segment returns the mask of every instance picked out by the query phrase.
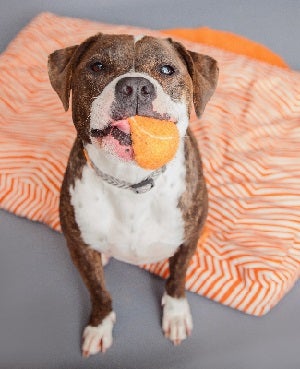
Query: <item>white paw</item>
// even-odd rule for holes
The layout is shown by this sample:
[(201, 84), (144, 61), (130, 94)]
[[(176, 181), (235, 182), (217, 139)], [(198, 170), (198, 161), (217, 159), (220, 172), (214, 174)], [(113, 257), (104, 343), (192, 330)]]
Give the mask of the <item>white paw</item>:
[(101, 253), (101, 259), (103, 268), (104, 267), (108, 264), (110, 260), (110, 256), (104, 255), (106, 254)]
[(162, 298), (163, 312), (162, 323), (162, 327), (165, 337), (169, 338), (175, 345), (180, 345), (181, 341), (185, 339), (190, 335), (193, 328), (192, 316), (190, 310), (189, 305), (186, 298), (174, 298), (165, 293)]
[(91, 326), (87, 326), (84, 330), (83, 335), (82, 354), (84, 357), (88, 357), (93, 354), (100, 352), (104, 352), (111, 346), (113, 341), (112, 334), (113, 327), (116, 320), (116, 316), (113, 311), (104, 318), (101, 324), (96, 327)]

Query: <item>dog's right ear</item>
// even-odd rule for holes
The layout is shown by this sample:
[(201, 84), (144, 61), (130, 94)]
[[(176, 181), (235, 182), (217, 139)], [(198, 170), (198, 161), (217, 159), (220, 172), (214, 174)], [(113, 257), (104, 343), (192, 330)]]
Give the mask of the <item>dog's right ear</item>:
[(217, 62), (212, 58), (206, 55), (201, 54), (187, 50), (184, 45), (178, 42), (174, 41), (170, 38), (166, 39), (173, 45), (178, 54), (182, 58), (186, 65), (188, 71), (191, 77), (193, 84), (193, 99), (195, 111), (198, 117), (201, 116), (207, 103), (212, 95), (216, 87), (218, 78), (219, 70)]
[(61, 100), (63, 104), (65, 111), (67, 111), (69, 107), (70, 92), (72, 87), (72, 76), (73, 68), (84, 53), (91, 45), (101, 37), (102, 33), (99, 33), (91, 37), (90, 37), (79, 45), (77, 45), (54, 51), (48, 58), (48, 72), (50, 81), (53, 88), (56, 92)]
[(63, 104), (65, 111), (67, 111), (69, 107), (69, 102), (71, 86), (72, 72), (72, 61), (75, 53), (78, 48), (78, 44), (74, 46), (63, 49), (57, 50), (48, 56), (48, 72), (50, 81), (53, 88), (56, 92), (61, 100)]

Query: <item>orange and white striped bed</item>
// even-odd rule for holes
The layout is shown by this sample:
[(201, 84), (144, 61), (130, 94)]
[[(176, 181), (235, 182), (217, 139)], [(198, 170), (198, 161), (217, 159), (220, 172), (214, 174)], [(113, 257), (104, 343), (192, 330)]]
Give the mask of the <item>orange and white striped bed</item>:
[[(187, 284), (188, 289), (219, 302), (250, 314), (261, 315), (269, 311), (295, 283), (299, 276), (300, 264), (300, 74), (287, 69), (280, 58), (274, 64), (259, 61), (250, 56), (240, 55), (210, 45), (181, 39), (188, 49), (212, 55), (220, 63), (220, 78), (217, 90), (201, 120), (193, 117), (191, 126), (197, 138), (202, 156), (209, 193), (210, 205), (207, 223), (188, 271)], [(47, 74), (47, 55), (53, 50), (77, 43), (97, 32), (164, 35), (158, 32), (130, 27), (101, 24), (85, 20), (58, 17), (45, 12), (32, 21), (12, 42), (0, 58), (0, 206), (8, 211), (42, 222), (59, 231), (58, 207), (59, 191), (69, 152), (75, 135), (70, 112), (65, 113), (49, 82)], [(143, 267), (163, 277), (168, 276), (168, 265), (166, 261)]]

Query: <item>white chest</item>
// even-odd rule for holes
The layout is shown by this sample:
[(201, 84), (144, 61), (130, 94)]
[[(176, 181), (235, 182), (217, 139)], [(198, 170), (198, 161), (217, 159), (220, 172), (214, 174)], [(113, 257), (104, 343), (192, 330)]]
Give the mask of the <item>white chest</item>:
[(87, 165), (83, 168), (82, 178), (76, 181), (74, 187), (70, 187), (71, 202), (75, 210), (75, 216), (84, 242), (94, 249), (109, 256), (112, 256), (120, 260), (134, 264), (150, 263), (165, 259), (173, 254), (184, 239), (184, 223), (181, 211), (177, 206), (180, 197), (185, 190), (185, 172), (184, 159), (180, 158), (170, 163), (165, 173), (161, 174), (155, 181), (155, 187), (145, 194), (137, 194), (125, 189), (120, 189), (105, 182)]

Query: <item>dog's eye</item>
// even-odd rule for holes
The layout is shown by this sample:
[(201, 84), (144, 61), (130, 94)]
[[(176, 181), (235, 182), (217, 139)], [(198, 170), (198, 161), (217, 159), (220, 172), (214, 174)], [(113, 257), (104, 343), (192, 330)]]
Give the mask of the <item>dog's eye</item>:
[(175, 70), (172, 66), (168, 65), (164, 65), (160, 67), (160, 73), (166, 75), (170, 75), (174, 74)]
[(104, 66), (100, 61), (99, 61), (92, 63), (90, 66), (90, 68), (92, 71), (97, 73), (103, 70)]

